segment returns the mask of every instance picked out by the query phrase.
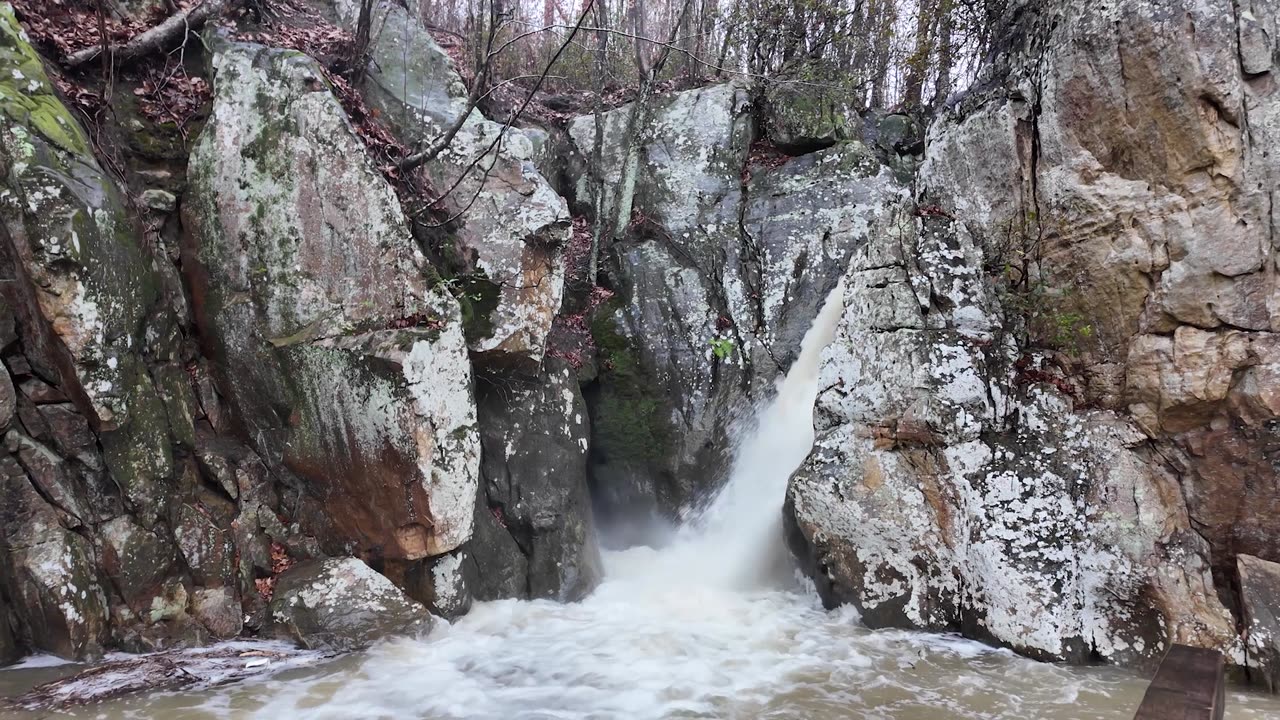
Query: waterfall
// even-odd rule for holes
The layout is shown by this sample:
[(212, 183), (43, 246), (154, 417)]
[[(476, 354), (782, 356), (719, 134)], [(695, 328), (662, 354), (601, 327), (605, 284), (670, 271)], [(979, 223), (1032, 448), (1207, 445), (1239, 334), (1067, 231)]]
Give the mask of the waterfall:
[(766, 584), (785, 552), (781, 523), (781, 510), (789, 478), (810, 453), (814, 440), (813, 410), (818, 390), (818, 378), (822, 351), (831, 343), (844, 309), (843, 279), (829, 294), (802, 342), (799, 355), (785, 376), (776, 382), (776, 393), (737, 442), (733, 464), (727, 482), (714, 499), (677, 534), (672, 543), (651, 557), (646, 553), (640, 563), (614, 562), (611, 575), (627, 578), (639, 574), (692, 585), (747, 589)]

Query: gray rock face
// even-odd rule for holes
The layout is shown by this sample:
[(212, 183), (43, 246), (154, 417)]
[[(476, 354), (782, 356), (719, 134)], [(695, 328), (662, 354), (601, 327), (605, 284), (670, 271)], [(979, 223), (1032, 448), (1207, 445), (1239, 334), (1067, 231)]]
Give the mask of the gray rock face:
[(427, 609), (407, 597), (387, 579), (356, 558), (307, 561), (296, 566), (280, 576), (270, 608), (273, 631), (279, 637), (290, 639), (307, 648), (347, 651), (363, 648), (387, 636), (426, 633), (433, 623)]
[(159, 565), (172, 555), (172, 541), (163, 528), (179, 483), (174, 451), (181, 445), (155, 381), (180, 371), (176, 322), (161, 306), (160, 284), (119, 191), (95, 160), (86, 135), (57, 96), (41, 62), (16, 21), (10, 5), (0, 5), (0, 155), (0, 275), (4, 298), (0, 314), (0, 345), (6, 370), (0, 393), (0, 413), (6, 430), (0, 464), (5, 499), (0, 516), (0, 582), (10, 602), (16, 645), (76, 659), (92, 658), (124, 631), (112, 626), (119, 611), (123, 626), (160, 591), (156, 567), (146, 560), (105, 567), (121, 555), (112, 551), (126, 512), (145, 526), (162, 528), (147, 542)]
[(478, 503), (477, 514), (486, 513), (490, 516), (476, 521), (484, 527), (467, 547), (480, 571), (474, 590), (477, 598), (487, 600), (505, 597), (549, 598), (564, 601), (576, 601), (592, 590), (601, 579), (601, 563), (586, 475), (590, 433), (586, 406), (570, 368), (564, 362), (551, 360), (540, 377), (524, 383), (501, 385), (496, 380), (480, 393), (479, 412), (484, 458), (482, 463), (483, 503)]
[(1246, 665), (1252, 680), (1264, 686), (1273, 693), (1280, 685), (1280, 564), (1262, 560), (1252, 556), (1242, 554), (1237, 557), (1239, 581), (1243, 612)]
[[(745, 89), (725, 84), (657, 98), (637, 126), (637, 151), (629, 166), (624, 148), (631, 106), (605, 114), (602, 176), (608, 203), (616, 203), (620, 217), (629, 218), (608, 254), (607, 271), (617, 295), (596, 320), (593, 335), (601, 353), (600, 380), (590, 392), (593, 418), (593, 474), (597, 498), (609, 525), (643, 521), (648, 514), (672, 515), (722, 479), (733, 420), (771, 391), (771, 381), (788, 367), (822, 301), (838, 281), (848, 257), (889, 202), (905, 191), (866, 148), (855, 140), (787, 162), (774, 170), (746, 162), (752, 130)], [(582, 117), (571, 123), (570, 133), (580, 156), (590, 158), (595, 134), (594, 118)], [(584, 179), (577, 190), (580, 202), (591, 189)]]
[[(793, 545), (829, 603), (853, 602), (870, 624), (955, 629), (1041, 657), (1143, 664), (1175, 642), (1219, 648), (1241, 666), (1246, 650), (1218, 593), (1238, 551), (1275, 553), (1274, 404), (1268, 386), (1274, 358), (1274, 270), (1273, 165), (1260, 160), (1276, 153), (1275, 85), (1262, 67), (1256, 30), (1228, 3), (1062, 3), (1027, 4), (988, 75), (931, 128), (915, 208), (856, 255), (846, 279), (846, 312), (822, 373), (817, 448), (793, 481), (789, 495)], [(1254, 2), (1251, 17), (1275, 17), (1275, 7)], [(1188, 23), (1167, 22), (1174, 5)]]
[[(571, 231), (566, 201), (555, 192), (534, 166), (535, 144), (518, 129), (508, 131), (494, 153), (483, 154), (504, 129), (501, 124), (487, 120), (478, 110), (472, 112), (445, 151), (423, 168), (433, 187), (442, 192), (458, 184), (449, 197), (436, 208), (448, 217), (462, 212), (455, 241), (473, 278), (495, 296), (492, 308), (468, 341), (481, 360), (536, 369), (544, 353), (547, 336), (562, 300), (564, 285), (563, 247)], [(365, 96), (401, 141), (410, 146), (427, 147), (465, 112), (468, 93), (451, 61), (417, 18), (398, 4), (383, 1), (376, 6), (378, 32), (372, 41), (372, 63), (366, 76)], [(360, 4), (351, 0), (317, 0), (346, 28), (355, 28)], [(463, 173), (478, 160), (475, 170)]]
[(222, 42), (215, 55), (214, 115), (193, 150), (189, 173), (191, 187), (183, 209), (191, 231), (183, 262), (194, 291), (197, 321), (208, 343), (222, 394), (230, 401), (246, 436), (266, 458), (282, 458), (283, 467), (303, 478), (333, 525), (360, 550), (407, 561), (440, 554), (460, 546), (471, 534), (472, 506), (479, 460), (469, 366), (456, 302), (427, 283), (428, 265), (413, 241), (396, 197), (374, 168), (313, 61), (297, 53)]

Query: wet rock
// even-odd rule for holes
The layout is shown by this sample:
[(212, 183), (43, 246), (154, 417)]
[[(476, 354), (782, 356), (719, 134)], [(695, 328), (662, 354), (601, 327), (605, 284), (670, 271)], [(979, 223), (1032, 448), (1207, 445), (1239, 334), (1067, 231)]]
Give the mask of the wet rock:
[(3, 494), (0, 517), (2, 533), (6, 540), (7, 566), (4, 573), (6, 593), (13, 604), (11, 611), (34, 649), (77, 660), (97, 657), (102, 653), (107, 627), (107, 602), (94, 563), (94, 550), (84, 537), (63, 527), (67, 515), (49, 504), (36, 490), (17, 461), (9, 455), (0, 458), (0, 490)]
[(365, 647), (386, 636), (425, 633), (433, 624), (427, 609), (407, 597), (387, 579), (356, 558), (306, 561), (292, 568), (279, 577), (270, 607), (273, 630), (277, 636), (290, 639), (307, 648), (348, 651)]
[[(563, 601), (578, 600), (595, 587), (602, 574), (586, 473), (590, 434), (586, 406), (578, 390), (576, 379), (566, 362), (549, 359), (537, 380), (484, 384), (478, 402), (483, 451), (482, 474), (485, 496), (483, 506), (516, 543), (480, 542), (468, 545), (478, 567), (504, 575), (511, 567), (523, 570), (516, 597), (551, 598)], [(489, 592), (503, 583), (485, 583), (475, 590), (481, 599), (493, 599)]]
[(1243, 616), (1246, 663), (1251, 679), (1274, 693), (1280, 685), (1280, 564), (1266, 561), (1249, 555), (1242, 554), (1237, 557), (1238, 575)]
[(243, 626), (243, 614), (239, 600), (228, 587), (195, 590), (192, 594), (190, 602), (190, 612), (193, 618), (202, 624), (215, 638), (230, 638), (239, 635)]
[(150, 601), (168, 574), (175, 555), (174, 549), (168, 540), (153, 532), (140, 527), (127, 517), (118, 517), (100, 526), (99, 531), (103, 547), (102, 566), (116, 589), (135, 611), (140, 611), (150, 605)]
[[(469, 577), (463, 568), (474, 562), (469, 556), (469, 550), (472, 546), (470, 541), (466, 547), (445, 555), (420, 561), (407, 572), (404, 586), (406, 594), (424, 605), (434, 614), (451, 620), (462, 616), (470, 610), (473, 598), (469, 584)], [(486, 564), (484, 572), (489, 572)]]
[(49, 431), (55, 447), (60, 455), (65, 458), (75, 458), (89, 467), (100, 468), (102, 464), (98, 450), (96, 437), (92, 432), (86, 420), (70, 402), (37, 406), (37, 410)]
[(73, 526), (91, 519), (86, 489), (72, 469), (48, 447), (33, 439), (26, 436), (15, 430), (10, 430), (4, 437), (4, 446), (25, 472), (30, 482), (38, 493), (47, 499), (56, 510), (67, 518), (67, 524)]
[(191, 572), (192, 578), (199, 584), (216, 587), (235, 583), (235, 547), (230, 536), (203, 505), (184, 504), (178, 509), (174, 534), (178, 548)]
[(468, 543), (463, 565), (466, 585), (476, 600), (484, 601), (526, 597), (528, 593), (528, 559), (506, 526), (499, 507), (489, 508), (488, 495), (482, 483), (478, 490), (478, 496), (475, 507), (474, 531), (472, 539)]
[(479, 457), (469, 365), (456, 301), (427, 283), (431, 270), (414, 242), (394, 193), (374, 167), (315, 63), (299, 53), (218, 40), (214, 52), (215, 86), (214, 113), (192, 152), (184, 211), (188, 229), (184, 265), (194, 292), (197, 323), (207, 344), (220, 394), (227, 399), (246, 439), (264, 459), (283, 458), (271, 470), (299, 476), (333, 528), (321, 538), (329, 547), (412, 561), (458, 548), (470, 535)]
[[(462, 175), (503, 130), (502, 124), (488, 120), (474, 110), (446, 149), (424, 167), (433, 187), (456, 188), (440, 209), (453, 216), (474, 200), (472, 207), (461, 215), (455, 239), (467, 273), (459, 280), (482, 298), (471, 302), (470, 345), (481, 361), (535, 369), (543, 356), (548, 332), (562, 301), (564, 282), (563, 247), (571, 233), (567, 205), (535, 168), (536, 143), (518, 129), (507, 130), (495, 159), (491, 154), (482, 162), (485, 172)], [(411, 147), (429, 145), (464, 112), (468, 93), (450, 59), (415, 15), (393, 2), (376, 3), (381, 30), (374, 39), (371, 64), (366, 75), (365, 96), (400, 140)], [(348, 0), (316, 0), (343, 25), (354, 30), (360, 5)]]

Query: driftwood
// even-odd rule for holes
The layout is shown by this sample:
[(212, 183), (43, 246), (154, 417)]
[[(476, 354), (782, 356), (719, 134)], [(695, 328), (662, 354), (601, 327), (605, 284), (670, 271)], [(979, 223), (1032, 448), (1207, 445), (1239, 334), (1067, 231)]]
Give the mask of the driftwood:
[[(110, 46), (109, 51), (115, 63), (127, 63), (154, 52), (160, 51), (185, 39), (188, 33), (195, 31), (220, 13), (230, 4), (232, 0), (206, 0), (198, 5), (186, 10), (181, 10), (154, 27), (141, 33), (124, 43)], [(76, 52), (67, 58), (65, 65), (70, 68), (76, 68), (99, 57), (103, 51), (101, 45)]]
[(117, 657), (68, 677), (43, 684), (21, 696), (7, 700), (0, 699), (0, 710), (10, 707), (25, 710), (59, 709), (99, 702), (137, 693), (203, 689), (240, 681), (253, 676), (265, 676), (287, 669), (315, 664), (332, 655), (314, 651), (300, 650), (279, 642), (234, 641), (217, 646), (161, 652), (147, 655)]

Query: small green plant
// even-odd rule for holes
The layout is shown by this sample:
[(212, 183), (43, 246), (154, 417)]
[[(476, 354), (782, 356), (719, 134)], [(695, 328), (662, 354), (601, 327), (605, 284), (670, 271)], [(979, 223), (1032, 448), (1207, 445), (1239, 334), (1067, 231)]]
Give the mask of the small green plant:
[(735, 346), (732, 340), (727, 338), (716, 337), (709, 341), (714, 357), (722, 361), (728, 359), (733, 353)]
[(1001, 280), (998, 289), (1003, 305), (1019, 319), (1023, 334), (1021, 344), (1025, 347), (1036, 346), (1058, 350), (1072, 357), (1078, 357), (1095, 335), (1095, 329), (1087, 316), (1078, 310), (1083, 304), (1077, 287), (1054, 288), (1044, 273), (1044, 259), (1042, 255), (1044, 229), (1037, 221), (1037, 213), (1029, 211), (1024, 223), (1018, 226), (1010, 225), (1005, 241), (997, 246), (992, 271), (997, 271)]

